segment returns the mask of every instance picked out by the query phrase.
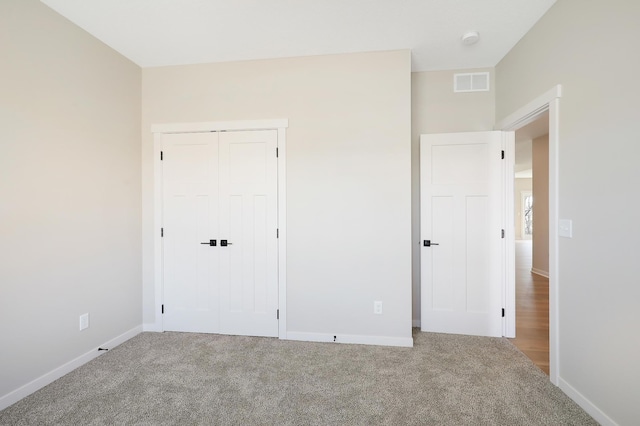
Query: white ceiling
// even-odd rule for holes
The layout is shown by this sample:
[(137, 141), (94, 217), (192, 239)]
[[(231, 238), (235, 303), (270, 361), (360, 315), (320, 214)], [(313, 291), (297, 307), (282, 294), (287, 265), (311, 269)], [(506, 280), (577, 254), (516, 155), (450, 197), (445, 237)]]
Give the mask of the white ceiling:
[[(494, 67), (557, 0), (40, 0), (47, 5), (142, 67), (358, 52), (404, 49), (412, 49), (412, 66), (414, 71)], [(473, 46), (463, 46), (459, 39), (468, 31), (479, 31), (481, 40)]]

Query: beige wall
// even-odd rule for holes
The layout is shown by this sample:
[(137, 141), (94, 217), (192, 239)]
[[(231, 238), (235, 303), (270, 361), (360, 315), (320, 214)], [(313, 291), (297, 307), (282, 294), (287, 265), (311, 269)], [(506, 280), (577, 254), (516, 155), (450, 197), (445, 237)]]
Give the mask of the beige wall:
[[(152, 147), (151, 124), (157, 123), (285, 118), (290, 120), (287, 135), (287, 331), (291, 332), (411, 338), (411, 261), (410, 253), (411, 165), (411, 106), (410, 51), (382, 52), (143, 69), (143, 149), (144, 237), (144, 322), (154, 323), (153, 259), (151, 255), (153, 204)], [(384, 315), (373, 315), (373, 300), (383, 300)]]
[[(2, 130), (0, 168), (0, 400), (10, 392), (141, 324), (141, 276), (140, 105), (141, 73), (139, 68), (36, 0), (3, 0), (0, 4), (0, 124)], [(90, 313), (90, 328), (79, 332), (79, 316), (84, 313)]]
[[(495, 108), (494, 69), (477, 69), (478, 70), (421, 72), (412, 73), (412, 108), (411, 115), (412, 140), (411, 146), (412, 229), (412, 314), (414, 325), (420, 321), (420, 201), (419, 139), (421, 133), (445, 133), (493, 130)], [(457, 72), (490, 72), (490, 91), (485, 92), (453, 93), (453, 75)]]
[(496, 67), (496, 118), (501, 119), (557, 84), (563, 84), (563, 96), (560, 102), (559, 145), (559, 218), (573, 220), (573, 238), (559, 238), (559, 371), (561, 387), (576, 398), (603, 422), (611, 420), (621, 424), (636, 424), (640, 416), (640, 405), (636, 402), (640, 377), (640, 347), (636, 338), (640, 324), (640, 288), (636, 266), (640, 255), (637, 192), (640, 179), (638, 131), (637, 124), (640, 113), (640, 85), (635, 84), (640, 68), (637, 41), (640, 37), (640, 2), (624, 0), (599, 1), (559, 0), (550, 10)]
[(514, 186), (514, 211), (515, 235), (516, 239), (524, 239), (523, 215), (522, 210), (522, 191), (532, 191), (532, 178), (516, 178)]
[(534, 225), (533, 229), (532, 256), (532, 270), (543, 275), (548, 276), (549, 270), (549, 137), (546, 135), (533, 140), (532, 145), (532, 162), (533, 176), (532, 187), (534, 204), (533, 207), (533, 217)]

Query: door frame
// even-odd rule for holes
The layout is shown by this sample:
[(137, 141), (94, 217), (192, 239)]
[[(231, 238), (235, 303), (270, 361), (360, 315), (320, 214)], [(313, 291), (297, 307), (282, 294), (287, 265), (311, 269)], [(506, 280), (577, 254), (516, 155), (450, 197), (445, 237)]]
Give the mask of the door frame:
[(153, 174), (154, 178), (153, 201), (154, 210), (153, 231), (154, 285), (155, 320), (154, 331), (163, 332), (164, 328), (162, 317), (163, 291), (163, 263), (161, 230), (163, 226), (162, 207), (162, 165), (161, 161), (162, 139), (162, 134), (229, 131), (277, 130), (277, 157), (277, 213), (279, 234), (278, 243), (278, 306), (279, 312), (278, 335), (280, 339), (287, 339), (286, 314), (286, 242), (287, 238), (286, 225), (286, 130), (288, 126), (288, 119), (268, 119), (266, 120), (250, 120), (152, 124), (151, 129), (153, 136)]
[[(562, 85), (556, 85), (551, 89), (509, 115), (495, 125), (495, 130), (515, 131), (536, 120), (545, 112), (549, 111), (549, 342), (550, 380), (554, 385), (558, 385), (560, 373), (559, 368), (559, 307), (558, 303), (559, 295), (559, 240), (558, 231), (559, 209), (559, 128), (560, 99), (562, 95)], [(506, 307), (507, 319), (507, 337), (515, 336), (515, 272), (508, 274)], [(507, 257), (509, 268), (515, 268), (515, 245), (507, 245), (508, 253)], [(514, 153), (508, 156), (513, 167)]]

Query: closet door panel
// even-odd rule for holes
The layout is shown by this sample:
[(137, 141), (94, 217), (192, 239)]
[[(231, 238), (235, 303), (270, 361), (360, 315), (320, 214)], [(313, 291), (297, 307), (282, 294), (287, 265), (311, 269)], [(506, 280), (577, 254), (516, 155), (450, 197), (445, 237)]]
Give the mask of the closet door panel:
[(224, 132), (220, 134), (219, 156), (220, 208), (220, 238), (227, 241), (229, 245), (220, 247), (221, 303), (220, 307), (221, 333), (262, 336), (278, 336), (277, 310), (278, 306), (277, 249), (277, 162), (276, 154), (277, 131), (247, 131), (243, 132)]
[(163, 159), (162, 163), (163, 183), (163, 298), (164, 304), (163, 327), (169, 331), (219, 332), (219, 321), (218, 252), (216, 247), (201, 243), (217, 238), (219, 221), (218, 212), (218, 148), (217, 133), (163, 134)]

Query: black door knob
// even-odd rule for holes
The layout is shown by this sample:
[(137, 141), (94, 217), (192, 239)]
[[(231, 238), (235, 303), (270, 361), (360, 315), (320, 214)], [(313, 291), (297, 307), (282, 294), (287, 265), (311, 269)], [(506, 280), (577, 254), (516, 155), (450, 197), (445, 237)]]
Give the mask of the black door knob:
[(215, 246), (217, 245), (217, 240), (211, 239), (213, 240), (209, 240), (209, 242), (203, 242), (200, 244), (204, 245)]

